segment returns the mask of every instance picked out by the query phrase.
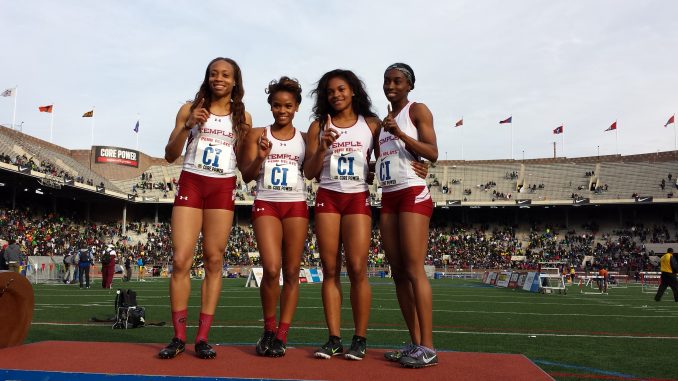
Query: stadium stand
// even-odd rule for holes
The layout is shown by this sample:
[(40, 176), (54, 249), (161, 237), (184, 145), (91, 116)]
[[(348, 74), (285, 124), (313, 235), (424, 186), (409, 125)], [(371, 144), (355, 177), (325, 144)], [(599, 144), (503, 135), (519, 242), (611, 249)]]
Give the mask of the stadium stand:
[[(441, 269), (536, 268), (540, 262), (565, 262), (583, 271), (593, 261), (626, 275), (657, 270), (657, 254), (678, 240), (678, 209), (672, 196), (677, 187), (674, 174), (678, 174), (678, 151), (638, 155), (524, 160), (464, 161), (443, 161), (431, 166), (427, 180), (437, 207), (431, 226), (427, 264)], [(113, 242), (121, 253), (137, 257), (143, 254), (151, 266), (167, 266), (170, 261), (169, 222), (176, 181), (181, 170), (181, 160), (169, 165), (162, 159), (140, 154), (139, 167), (94, 163), (89, 150), (69, 150), (0, 126), (0, 240), (16, 236), (29, 254), (36, 255), (60, 255), (81, 245), (93, 246), (100, 254), (105, 244)], [(225, 255), (228, 266), (252, 266), (258, 263), (256, 243), (250, 225), (250, 206), (256, 192), (255, 182), (244, 184), (238, 173), (236, 221)], [(372, 269), (385, 269), (388, 263), (383, 254), (379, 232), (374, 228), (368, 260)], [(303, 260), (306, 266), (319, 265), (313, 228), (308, 233)], [(375, 183), (370, 188), (373, 205), (378, 209), (381, 193)], [(317, 183), (308, 181), (309, 204), (314, 200)], [(530, 200), (532, 209), (517, 208), (516, 200)], [(196, 271), (201, 265), (201, 244), (196, 249)], [(586, 200), (587, 207), (579, 208), (576, 200)], [(45, 196), (37, 199), (32, 190)], [(71, 184), (65, 179), (78, 179)]]

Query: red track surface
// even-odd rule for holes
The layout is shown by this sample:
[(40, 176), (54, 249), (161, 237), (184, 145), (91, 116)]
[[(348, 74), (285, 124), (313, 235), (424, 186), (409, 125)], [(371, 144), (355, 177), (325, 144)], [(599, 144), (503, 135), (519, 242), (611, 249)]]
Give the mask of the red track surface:
[[(323, 380), (396, 380), (400, 377), (411, 377), (428, 380), (552, 380), (551, 377), (522, 355), (454, 352), (439, 352), (439, 365), (422, 369), (407, 369), (383, 359), (383, 350), (370, 349), (364, 361), (351, 361), (337, 357), (330, 360), (320, 360), (313, 358), (313, 348), (289, 348), (284, 358), (264, 358), (256, 355), (253, 346), (219, 346), (215, 348), (218, 354), (216, 360), (201, 360), (193, 355), (192, 347), (175, 359), (163, 361), (156, 356), (163, 344), (46, 341), (0, 350), (0, 369), (7, 369), (116, 374), (130, 374), (217, 377)], [(68, 361), (64, 361), (66, 353)]]

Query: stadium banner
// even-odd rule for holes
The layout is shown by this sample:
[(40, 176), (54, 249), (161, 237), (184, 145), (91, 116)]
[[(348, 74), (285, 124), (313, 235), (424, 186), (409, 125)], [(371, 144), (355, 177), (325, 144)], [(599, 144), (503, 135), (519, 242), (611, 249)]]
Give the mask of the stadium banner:
[(635, 201), (638, 203), (652, 203), (653, 201), (653, 197), (651, 196), (639, 196), (635, 198)]
[(64, 184), (70, 186), (74, 186), (74, 179), (70, 178), (65, 178), (64, 180)]
[(425, 272), (427, 276), (428, 279), (434, 279), (435, 273), (435, 266), (431, 265), (425, 265), (424, 268), (425, 268)]
[(446, 200), (446, 205), (449, 206), (460, 206), (462, 201), (460, 200)]
[(487, 284), (487, 280), (489, 276), (489, 272), (487, 271), (485, 271), (482, 278), (482, 283)]
[(573, 202), (574, 205), (585, 205), (590, 204), (590, 199), (588, 198), (583, 198), (579, 197), (574, 199)]
[(321, 269), (317, 268), (311, 268), (309, 269), (305, 269), (305, 277), (307, 281), (307, 283), (322, 283), (323, 279), (323, 274)]
[[(299, 283), (308, 283), (307, 277), (305, 269), (301, 268), (299, 271)], [(284, 279), (283, 280), (284, 282)]]
[(496, 284), (498, 274), (496, 273), (498, 272), (491, 271), (488, 277), (488, 280), (487, 284), (494, 285)]
[(513, 272), (510, 277), (508, 285), (508, 289), (509, 288), (515, 289), (517, 287), (518, 279), (520, 275), (521, 274), (517, 272)]
[(97, 185), (96, 188), (96, 192), (101, 193), (105, 193), (105, 188), (106, 187)]
[(523, 288), (526, 281), (527, 275), (527, 273), (520, 273), (517, 282), (517, 287), (515, 288), (519, 288), (521, 289)]
[(531, 205), (531, 199), (516, 199), (515, 201), (517, 205)]
[(511, 276), (511, 272), (509, 271), (502, 271), (499, 275), (496, 282), (496, 286), (505, 288), (508, 287), (509, 281)]
[(124, 148), (107, 146), (94, 146), (93, 148), (95, 152), (95, 163), (110, 164), (115, 164), (139, 168), (139, 151)]
[(539, 290), (540, 285), (539, 282), (539, 273), (535, 272), (528, 272), (523, 288), (523, 290), (537, 293)]
[(28, 166), (21, 165), (17, 165), (17, 168), (18, 172), (25, 174), (30, 174), (31, 172), (31, 168)]
[[(263, 279), (263, 267), (252, 267), (249, 272), (248, 277), (246, 281), (245, 287), (259, 288)], [(279, 280), (279, 285), (282, 286), (283, 282), (282, 270), (281, 268)]]

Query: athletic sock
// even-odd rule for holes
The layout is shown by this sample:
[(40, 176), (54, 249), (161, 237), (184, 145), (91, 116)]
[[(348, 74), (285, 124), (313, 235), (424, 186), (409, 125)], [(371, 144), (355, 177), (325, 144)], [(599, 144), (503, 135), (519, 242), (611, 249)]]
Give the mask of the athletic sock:
[(273, 316), (264, 318), (264, 330), (267, 331), (275, 332), (276, 328), (276, 317), (274, 314)]
[(287, 340), (287, 335), (290, 327), (290, 323), (286, 323), (280, 322), (276, 335), (276, 338), (280, 340), (285, 344), (286, 344)]
[(172, 320), (174, 331), (174, 336), (184, 342), (186, 341), (186, 336), (187, 314), (187, 309), (180, 311), (172, 311), (171, 316), (172, 314)]
[(196, 336), (195, 342), (196, 344), (202, 341), (208, 342), (208, 335), (213, 319), (214, 315), (205, 314), (201, 312), (199, 316), (199, 323), (198, 332)]

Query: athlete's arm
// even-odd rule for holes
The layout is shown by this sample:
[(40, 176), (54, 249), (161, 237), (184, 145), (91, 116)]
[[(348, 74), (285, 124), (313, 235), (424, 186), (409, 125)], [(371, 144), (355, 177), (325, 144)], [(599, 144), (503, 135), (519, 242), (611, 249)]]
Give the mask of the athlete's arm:
[(165, 160), (170, 163), (173, 163), (181, 154), (190, 130), (193, 127), (187, 123), (190, 115), (190, 111), (191, 103), (187, 103), (182, 105), (176, 117), (175, 127), (170, 135), (169, 140), (165, 148)]
[[(366, 120), (370, 129), (371, 129), (373, 137), (372, 151), (374, 152), (374, 156), (375, 160), (379, 158), (380, 152), (379, 141), (379, 137), (381, 129), (381, 121), (376, 117), (370, 117), (366, 119)], [(376, 161), (371, 161), (369, 156), (369, 154), (367, 158), (368, 164), (368, 172), (366, 180), (366, 183), (371, 185), (374, 182), (376, 166)]]
[(433, 119), (432, 114), (426, 105), (421, 103), (416, 103), (410, 107), (410, 116), (418, 131), (418, 140), (408, 136), (399, 130), (398, 137), (405, 145), (407, 149), (419, 156), (433, 162), (437, 161), (438, 155), (438, 151), (435, 131), (433, 125)]
[(307, 179), (311, 180), (319, 176), (323, 165), (324, 152), (320, 152), (320, 145), (319, 141), (320, 127), (318, 120), (311, 123), (311, 124), (306, 135), (306, 147), (304, 163), (304, 174)]
[(265, 155), (259, 155), (263, 147), (260, 145), (265, 143), (269, 147), (268, 141), (262, 142), (261, 141), (266, 128), (251, 128), (248, 132), (242, 144), (240, 151), (240, 160), (238, 160), (238, 169), (240, 170), (244, 182), (247, 183), (257, 179), (261, 165), (270, 151), (270, 146), (268, 150), (264, 150)]

